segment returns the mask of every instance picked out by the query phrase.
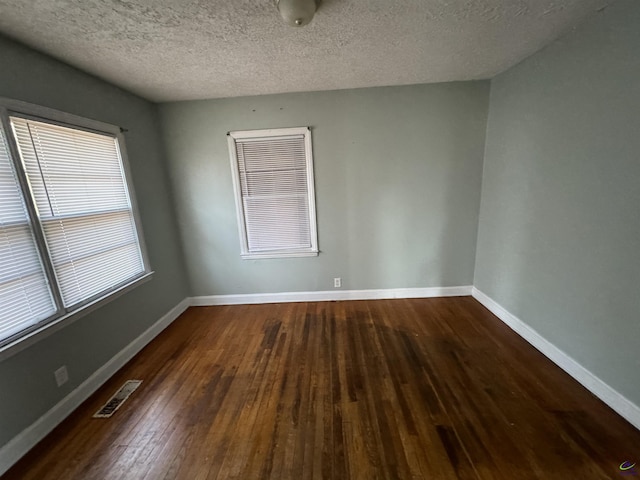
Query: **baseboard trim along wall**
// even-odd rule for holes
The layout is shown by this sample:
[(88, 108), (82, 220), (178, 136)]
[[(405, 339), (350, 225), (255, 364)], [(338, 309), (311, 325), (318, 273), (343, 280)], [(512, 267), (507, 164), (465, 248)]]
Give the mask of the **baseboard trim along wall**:
[(634, 426), (640, 430), (640, 407), (629, 400), (611, 387), (564, 352), (555, 346), (517, 317), (509, 312), (494, 300), (473, 286), (472, 296), (489, 310), (508, 326), (576, 380)]
[(4, 473), (87, 399), (101, 386), (189, 307), (189, 299), (184, 299), (100, 368), (79, 386), (30, 426), (15, 437), (0, 449), (0, 476)]
[(337, 301), (344, 300), (361, 300), (405, 298), (428, 298), (435, 297), (468, 296), (472, 294), (472, 286), (456, 286), (452, 287), (410, 288), (360, 290), (343, 290), (308, 292), (298, 292), (251, 294), (199, 296), (191, 298), (191, 306), (203, 306), (270, 303), (303, 302)]
[(634, 426), (640, 430), (640, 408), (600, 379), (477, 288), (470, 286), (451, 287), (382, 289), (374, 290), (348, 290), (235, 295), (218, 295), (193, 297), (185, 299), (169, 311), (153, 325), (110, 360), (38, 420), (0, 449), (0, 476), (4, 473), (78, 407), (92, 394), (190, 306), (203, 306), (247, 304), (354, 300), (464, 296), (471, 295), (508, 326)]

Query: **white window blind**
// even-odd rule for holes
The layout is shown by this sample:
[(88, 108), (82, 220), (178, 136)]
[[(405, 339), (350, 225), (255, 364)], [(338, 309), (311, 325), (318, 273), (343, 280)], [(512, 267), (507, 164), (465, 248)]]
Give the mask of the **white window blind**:
[(38, 213), (62, 299), (65, 307), (70, 307), (89, 300), (135, 278), (146, 271), (140, 248), (134, 219), (123, 171), (117, 139), (112, 136), (11, 116), (11, 122)]
[(242, 254), (243, 258), (313, 255), (317, 254), (317, 246), (310, 131), (306, 128), (236, 132), (230, 132), (230, 151), (235, 185)]
[(0, 129), (0, 340), (7, 338), (40, 322), (56, 312), (56, 307), (51, 294), (34, 238), (21, 190), (13, 167), (4, 132)]

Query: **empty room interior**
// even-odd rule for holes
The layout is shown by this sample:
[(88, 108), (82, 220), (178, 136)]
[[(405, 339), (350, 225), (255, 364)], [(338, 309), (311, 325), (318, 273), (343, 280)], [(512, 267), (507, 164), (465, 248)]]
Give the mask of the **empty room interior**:
[(7, 479), (602, 479), (640, 477), (640, 1), (633, 0), (243, 0), (233, 1), (67, 0), (29, 2), (0, 0), (0, 478)]

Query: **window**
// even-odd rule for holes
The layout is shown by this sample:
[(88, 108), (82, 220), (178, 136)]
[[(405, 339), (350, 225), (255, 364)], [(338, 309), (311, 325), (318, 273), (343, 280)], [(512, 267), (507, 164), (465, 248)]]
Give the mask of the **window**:
[(119, 128), (19, 102), (0, 101), (0, 289), (0, 347), (5, 346), (51, 323), (56, 322), (100, 301), (148, 276), (149, 272), (125, 170), (123, 142)]
[(315, 211), (311, 133), (307, 127), (279, 129), (229, 132), (228, 136), (241, 243), (241, 258), (267, 258), (318, 255)]

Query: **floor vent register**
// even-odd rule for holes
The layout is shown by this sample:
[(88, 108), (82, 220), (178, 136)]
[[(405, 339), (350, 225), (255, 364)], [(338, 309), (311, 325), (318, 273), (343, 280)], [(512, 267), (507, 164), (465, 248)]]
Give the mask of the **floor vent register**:
[(143, 381), (139, 380), (128, 380), (111, 398), (98, 412), (93, 415), (93, 418), (107, 418), (111, 417), (140, 385)]

